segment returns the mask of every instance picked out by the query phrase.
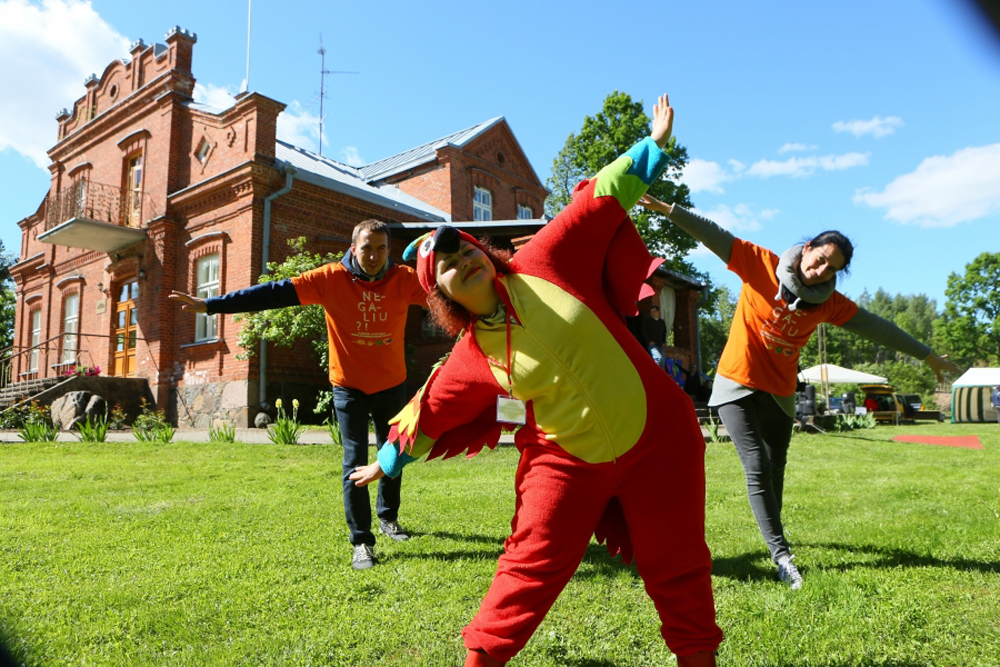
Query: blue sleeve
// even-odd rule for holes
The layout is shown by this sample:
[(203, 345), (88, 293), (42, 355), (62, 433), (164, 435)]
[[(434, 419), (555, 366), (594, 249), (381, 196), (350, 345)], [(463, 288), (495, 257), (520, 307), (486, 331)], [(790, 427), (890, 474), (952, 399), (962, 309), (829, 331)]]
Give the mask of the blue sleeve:
[(378, 451), (377, 459), (385, 475), (391, 478), (399, 477), (405, 465), (409, 464), (417, 459), (406, 453), (400, 453), (396, 444), (389, 442), (385, 442)]
[(222, 313), (235, 313), (252, 312), (300, 305), (300, 301), (294, 286), (290, 278), (280, 281), (270, 282), (231, 292), (221, 296), (206, 299), (206, 304), (209, 314)]

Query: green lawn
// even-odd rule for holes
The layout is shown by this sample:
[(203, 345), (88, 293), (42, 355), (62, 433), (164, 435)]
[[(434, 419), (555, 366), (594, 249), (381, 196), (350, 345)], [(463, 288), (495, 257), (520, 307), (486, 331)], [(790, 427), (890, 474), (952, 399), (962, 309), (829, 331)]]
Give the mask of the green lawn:
[[(30, 665), (460, 665), (464, 654), (459, 631), (475, 613), (491, 579), (513, 508), (512, 482), (518, 453), (510, 446), (469, 459), (415, 464), (406, 470), (402, 524), (416, 536), (405, 544), (379, 540), (380, 566), (365, 572), (352, 571), (340, 496), (339, 451), (332, 446), (64, 444), (0, 444), (0, 628), (16, 656)], [(778, 583), (749, 510), (737, 457), (729, 443), (708, 446), (708, 538), (715, 557), (714, 577), (719, 623), (728, 636), (719, 653), (722, 665), (924, 666), (1000, 664), (1000, 429), (995, 425), (926, 425), (794, 438), (788, 472), (785, 519), (806, 585), (795, 593)], [(674, 660), (659, 638), (658, 622), (635, 571), (611, 560), (594, 544), (579, 571), (515, 665), (595, 667), (669, 665)], [(977, 450), (890, 442), (896, 434), (978, 435), (985, 449)]]

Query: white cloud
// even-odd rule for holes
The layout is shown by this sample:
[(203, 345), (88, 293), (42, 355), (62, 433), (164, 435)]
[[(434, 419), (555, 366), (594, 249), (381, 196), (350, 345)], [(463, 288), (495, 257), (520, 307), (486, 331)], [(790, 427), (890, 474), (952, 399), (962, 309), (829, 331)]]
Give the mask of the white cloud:
[(747, 172), (751, 175), (767, 178), (774, 176), (789, 176), (799, 178), (810, 176), (818, 170), (827, 171), (839, 171), (868, 164), (869, 153), (846, 153), (848, 154), (800, 158), (790, 158), (784, 161), (761, 160), (753, 164)]
[(42, 169), (49, 163), (46, 153), (57, 141), (56, 113), (63, 108), (71, 108), (74, 102), (85, 94), (84, 81), (92, 72), (99, 76), (114, 59), (128, 58), (129, 40), (111, 27), (98, 15), (88, 0), (44, 0), (40, 3), (26, 0), (0, 0), (0, 64), (0, 90), (4, 91), (0, 98), (0, 150), (11, 149), (26, 156)]
[(286, 142), (309, 151), (317, 152), (317, 140), (319, 136), (319, 116), (310, 113), (297, 101), (293, 101), (279, 116), (277, 122), (277, 137)]
[(783, 154), (789, 152), (797, 152), (815, 150), (819, 147), (815, 145), (809, 145), (798, 143), (786, 143), (778, 149), (778, 153)]
[[(775, 209), (757, 209), (749, 204), (740, 203), (733, 207), (721, 204), (709, 210), (694, 209), (694, 212), (715, 222), (722, 227), (737, 236), (762, 229), (762, 222), (770, 220), (780, 212)], [(700, 244), (691, 254), (695, 256), (715, 256), (711, 251)]]
[(348, 146), (341, 150), (340, 154), (342, 161), (351, 166), (358, 167), (367, 163), (361, 156), (356, 146)]
[(854, 203), (886, 209), (885, 218), (896, 222), (927, 227), (950, 227), (960, 223), (980, 218), (1000, 210), (1000, 143), (962, 149), (949, 156), (936, 156), (927, 158), (912, 172), (898, 177), (878, 193), (870, 189), (860, 190), (854, 196)]
[(680, 180), (689, 187), (692, 193), (705, 191), (721, 195), (724, 191), (722, 184), (737, 179), (745, 166), (735, 160), (730, 160), (728, 169), (718, 163), (695, 158), (689, 161), (685, 167)]
[(698, 211), (700, 215), (707, 217), (729, 231), (734, 233), (741, 232), (756, 231), (762, 228), (761, 222), (771, 219), (780, 212), (775, 209), (757, 209), (749, 204), (741, 203), (731, 207), (721, 204), (708, 211)]
[(854, 134), (857, 138), (867, 134), (871, 134), (876, 138), (880, 138), (893, 133), (904, 124), (901, 118), (892, 116), (883, 119), (877, 116), (869, 120), (836, 121), (832, 127), (835, 132), (848, 132)]
[(193, 95), (195, 101), (202, 104), (212, 107), (218, 110), (225, 110), (235, 104), (235, 96), (225, 87), (221, 87), (210, 84), (206, 84), (196, 83)]

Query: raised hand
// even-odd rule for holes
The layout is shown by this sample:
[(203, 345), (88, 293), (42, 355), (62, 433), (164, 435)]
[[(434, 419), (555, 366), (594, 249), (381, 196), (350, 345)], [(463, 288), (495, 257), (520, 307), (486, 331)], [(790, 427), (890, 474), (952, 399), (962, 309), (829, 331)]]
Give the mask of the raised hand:
[(672, 132), (673, 114), (673, 109), (669, 105), (668, 95), (664, 94), (659, 97), (657, 102), (654, 106), (651, 137), (662, 150), (670, 138)]
[(174, 301), (179, 302), (183, 310), (199, 313), (203, 313), (207, 312), (207, 307), (204, 300), (175, 290), (168, 295), (168, 299)]

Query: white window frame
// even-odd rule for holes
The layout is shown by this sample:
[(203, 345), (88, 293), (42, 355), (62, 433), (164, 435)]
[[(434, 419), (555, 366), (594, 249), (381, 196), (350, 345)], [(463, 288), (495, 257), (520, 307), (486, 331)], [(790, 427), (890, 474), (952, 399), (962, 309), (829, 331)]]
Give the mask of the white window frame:
[(492, 212), (492, 194), (490, 190), (479, 186), (475, 186), (474, 191), (474, 220), (479, 221), (490, 221), (493, 219)]
[(517, 215), (517, 219), (534, 219), (534, 213), (533, 209), (529, 206), (522, 204), (518, 204)]
[(30, 346), (31, 350), (29, 357), (29, 363), (28, 372), (34, 373), (38, 371), (39, 359), (39, 349), (41, 333), (41, 307), (31, 311), (30, 317), (31, 319)]
[[(220, 282), (220, 253), (214, 253), (200, 258), (196, 261), (196, 296), (203, 299), (219, 296)], [(195, 320), (195, 342), (214, 340), (218, 338), (218, 315), (210, 315), (206, 313), (197, 313)]]
[(77, 363), (79, 332), (79, 309), (80, 297), (79, 293), (73, 293), (66, 296), (64, 300), (63, 340), (62, 363), (67, 364)]

